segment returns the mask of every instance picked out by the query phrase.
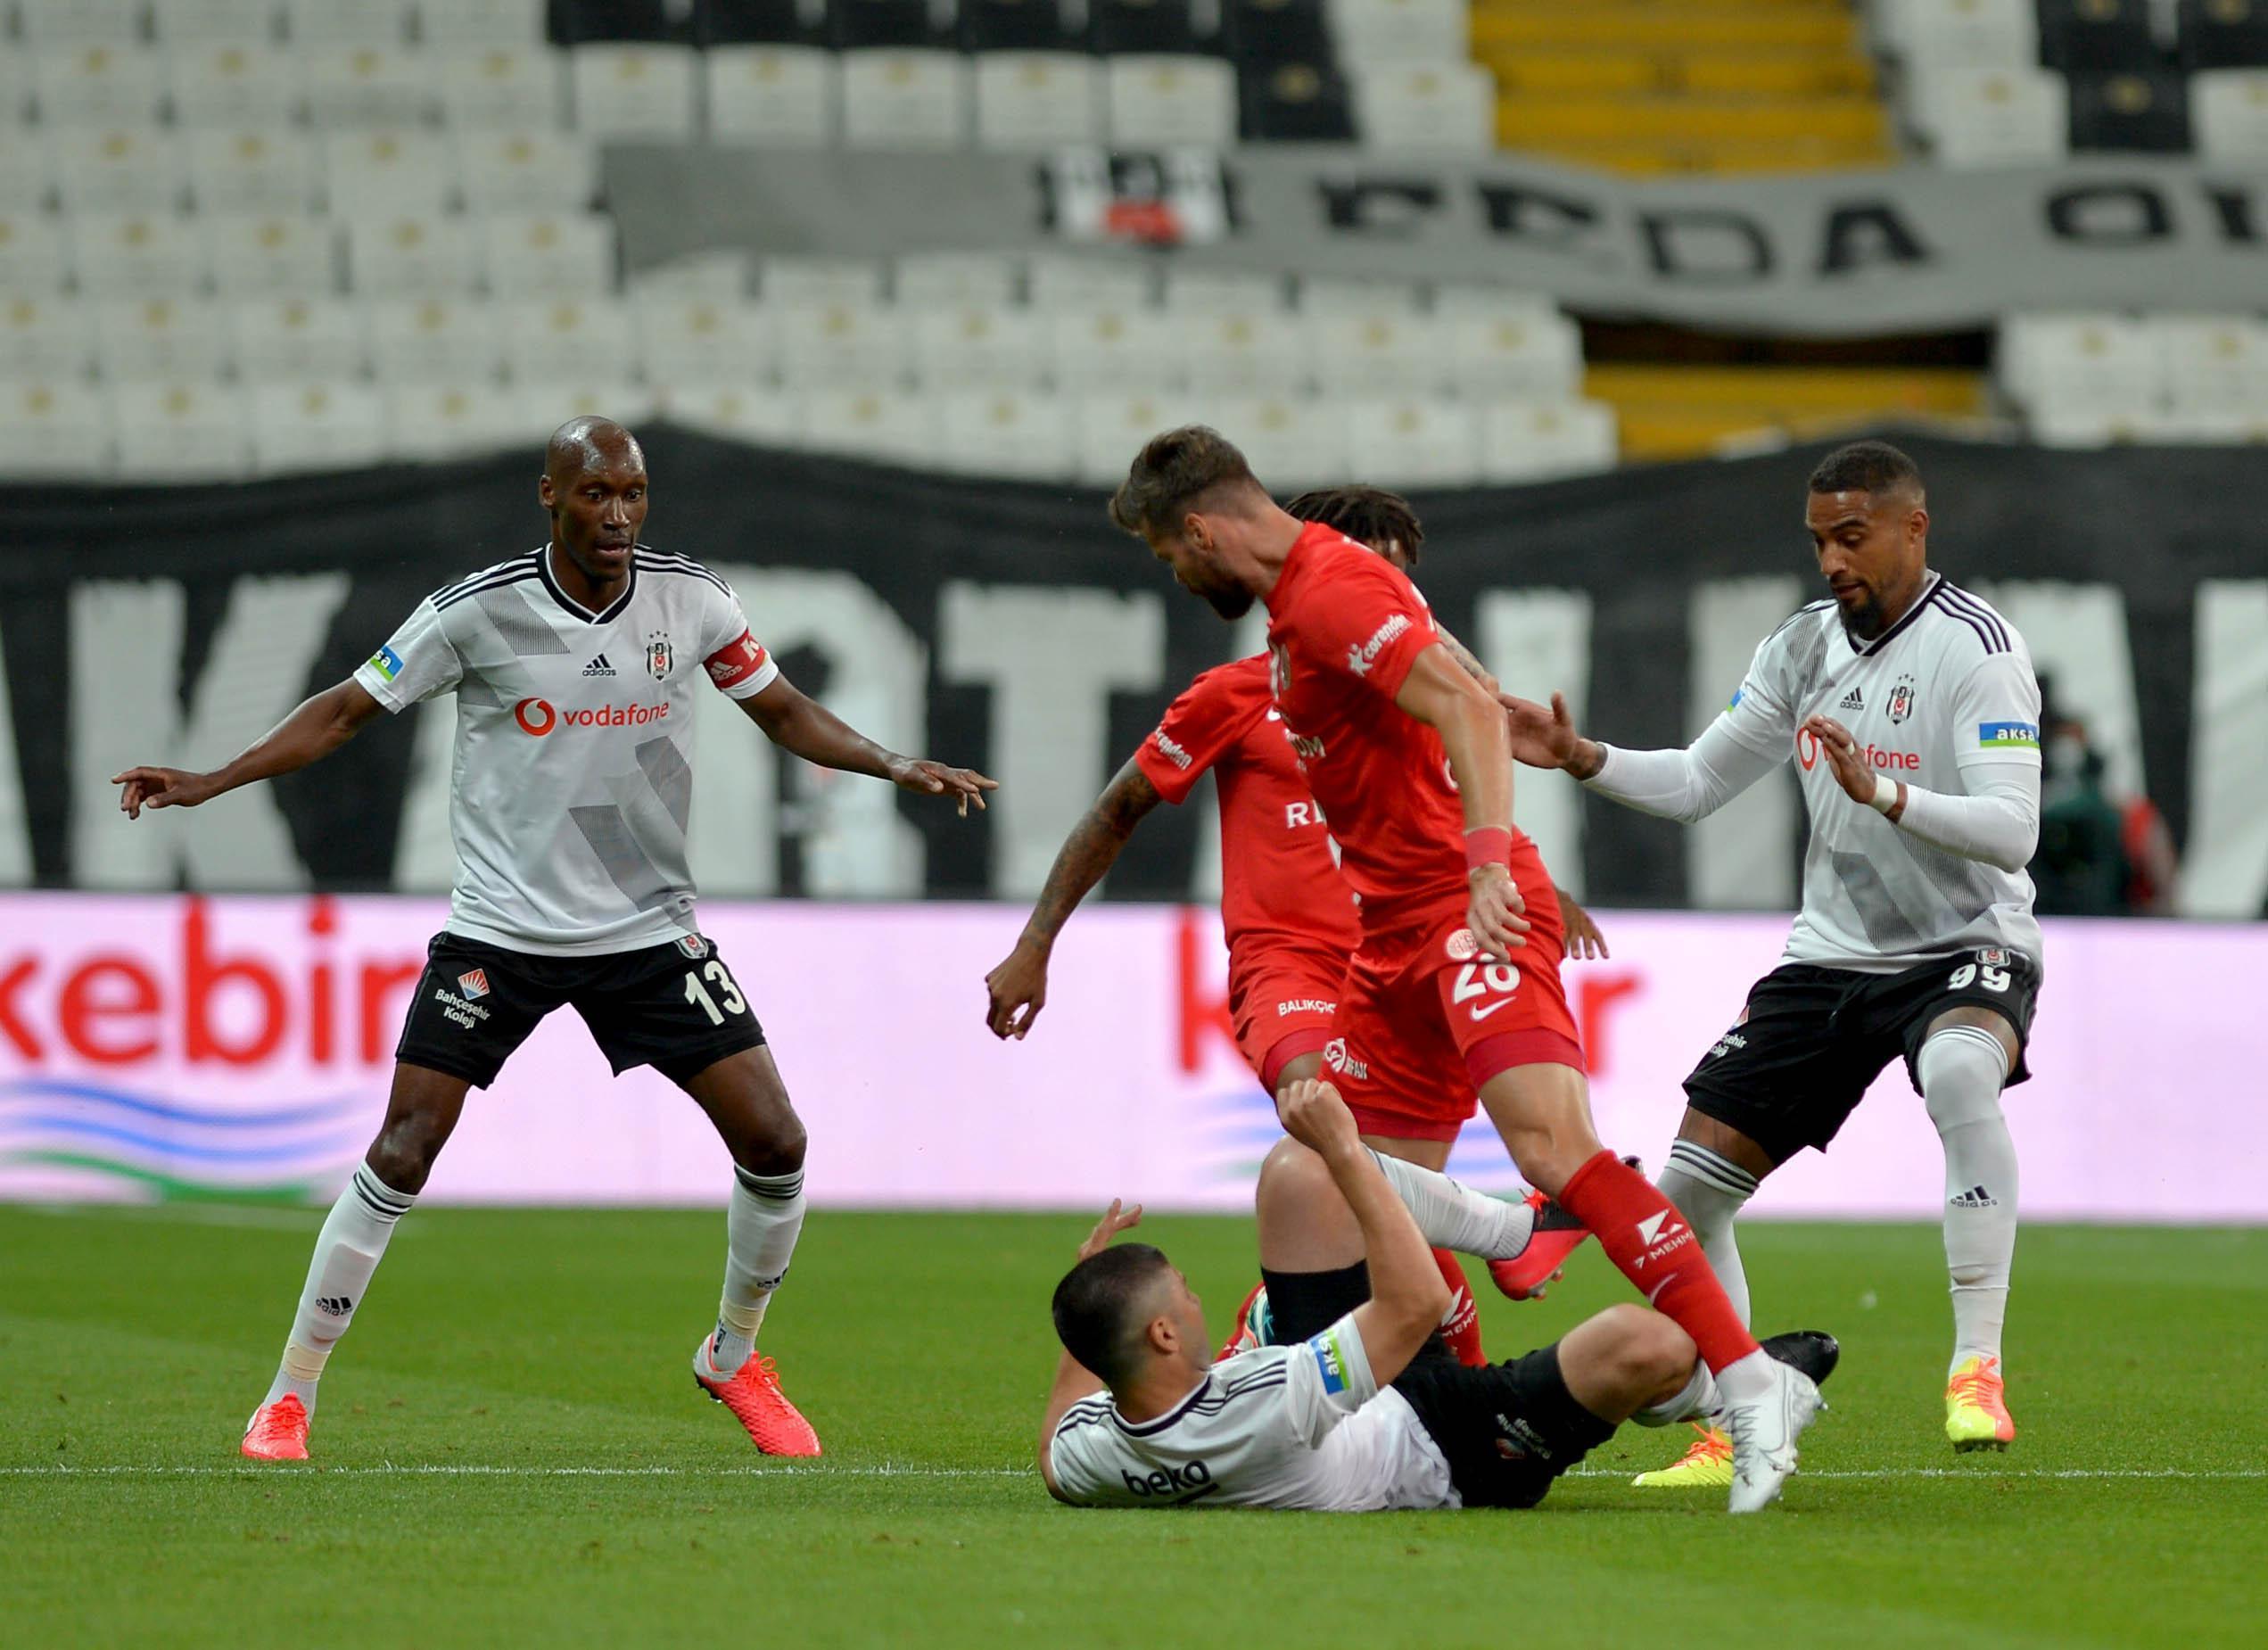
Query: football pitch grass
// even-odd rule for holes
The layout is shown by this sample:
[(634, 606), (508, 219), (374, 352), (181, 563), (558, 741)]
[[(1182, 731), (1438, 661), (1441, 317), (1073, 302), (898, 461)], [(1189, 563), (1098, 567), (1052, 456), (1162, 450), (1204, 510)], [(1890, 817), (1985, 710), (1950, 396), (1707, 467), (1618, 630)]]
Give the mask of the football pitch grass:
[[(235, 1456), (239, 1431), (273, 1369), (318, 1213), (165, 1204), (128, 1211), (0, 1209), (0, 1642), (45, 1644), (1249, 1645), (1611, 1646), (1704, 1643), (1842, 1646), (2256, 1645), (2268, 1597), (2259, 1558), (2268, 1522), (2268, 1232), (2032, 1228), (2022, 1236), (2009, 1348), (2018, 1443), (2007, 1456), (1952, 1456), (1941, 1433), (1948, 1318), (1937, 1232), (1923, 1226), (1754, 1225), (1745, 1245), (1762, 1326), (1832, 1329), (1844, 1357), (1783, 1504), (1753, 1519), (1728, 1519), (1720, 1492), (1639, 1492), (1627, 1475), (1669, 1460), (1685, 1435), (1627, 1428), (1534, 1512), (1336, 1515), (1070, 1511), (1047, 1500), (1029, 1461), (1054, 1357), (1045, 1299), (1091, 1217), (815, 1214), (763, 1341), (830, 1451), (822, 1463), (765, 1463), (690, 1381), (687, 1359), (713, 1313), (723, 1232), (718, 1213), (418, 1210), (407, 1220), (323, 1390), (309, 1464), (259, 1467)], [(1142, 1230), (1185, 1266), (1219, 1329), (1253, 1275), (1249, 1220), (1160, 1217)], [(1507, 1357), (1628, 1293), (1591, 1246), (1546, 1303), (1483, 1302), (1491, 1353)]]

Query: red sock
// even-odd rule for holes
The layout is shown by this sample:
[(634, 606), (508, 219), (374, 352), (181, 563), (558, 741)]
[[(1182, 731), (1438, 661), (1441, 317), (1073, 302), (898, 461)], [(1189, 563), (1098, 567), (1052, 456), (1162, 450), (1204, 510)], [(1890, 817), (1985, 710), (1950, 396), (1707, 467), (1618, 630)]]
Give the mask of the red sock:
[(1444, 1281), (1449, 1285), (1453, 1296), (1450, 1311), (1439, 1330), (1443, 1339), (1462, 1365), (1479, 1368), (1489, 1361), (1482, 1349), (1476, 1302), (1460, 1259), (1454, 1251), (1437, 1248), (1431, 1250)]
[(1674, 1320), (1691, 1336), (1712, 1374), (1758, 1349), (1758, 1345), (1729, 1303), (1688, 1224), (1659, 1191), (1610, 1151), (1603, 1150), (1571, 1176), (1558, 1196), (1559, 1204), (1591, 1231), (1612, 1262), (1645, 1295), (1649, 1304)]

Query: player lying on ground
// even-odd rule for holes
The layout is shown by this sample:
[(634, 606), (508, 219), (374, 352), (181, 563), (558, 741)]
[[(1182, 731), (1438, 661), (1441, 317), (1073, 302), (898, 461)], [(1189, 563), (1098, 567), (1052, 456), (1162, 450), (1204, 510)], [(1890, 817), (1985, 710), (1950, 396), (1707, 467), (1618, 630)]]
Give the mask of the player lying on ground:
[[(1810, 825), (1800, 909), (1779, 967), (1753, 986), (1736, 1020), (1685, 1081), (1689, 1107), (1659, 1186), (1688, 1218), (1744, 1319), (1749, 1299), (1733, 1218), (1763, 1177), (1806, 1146), (1824, 1151), (1876, 1077), (1901, 1057), (1942, 1138), (1945, 1159), (1943, 1231), (1955, 1325), (1945, 1423), (1955, 1448), (2005, 1448), (2016, 1432), (2005, 1406), (2000, 1352), (2016, 1225), (2017, 1158), (1999, 1099), (2004, 1085), (2026, 1080), (2025, 1045), (2041, 978), (2041, 938), (2025, 867), (2036, 846), (2040, 815), (2039, 689), (2025, 641), (1990, 606), (1928, 569), (1926, 497), (1911, 458), (1876, 441), (1831, 452), (1810, 476), (1805, 519), (1831, 598), (1807, 606), (1763, 641), (1728, 708), (1685, 750), (1629, 751), (1579, 736), (1558, 695), (1550, 708), (1506, 699), (1521, 760), (1566, 770), (1595, 791), (1647, 813), (1692, 822), (1708, 815), (1794, 756)], [(1704, 1434), (1683, 1463), (1639, 1482), (1723, 1481), (1723, 1444)]]
[(247, 1427), (242, 1453), (268, 1459), (302, 1459), (321, 1370), (362, 1301), (397, 1222), (415, 1202), (473, 1087), (485, 1087), (541, 1019), (565, 1003), (581, 1014), (615, 1073), (649, 1063), (688, 1093), (713, 1121), (733, 1161), (725, 1281), (717, 1324), (695, 1350), (694, 1374), (768, 1454), (817, 1456), (821, 1444), (753, 1346), (771, 1297), (786, 1274), (803, 1220), (805, 1134), (740, 986), (697, 925), (686, 846), (697, 682), (722, 690), (772, 742), (808, 761), (982, 807), (989, 778), (883, 750), (792, 687), (755, 639), (732, 590), (699, 564), (638, 542), (649, 499), (643, 453), (628, 430), (604, 419), (576, 419), (552, 436), (538, 491), (553, 534), (546, 546), (434, 592), (353, 677), (312, 697), (235, 760), (210, 773), (139, 766), (119, 775), (124, 812), (197, 805), (243, 785), (297, 771), (336, 750), (377, 715), (448, 691), (458, 700), (450, 821), (459, 861), (447, 928), (434, 938), (406, 1019), (385, 1121), (321, 1230), (278, 1373)]
[[(1046, 1003), (1048, 966), (1057, 935), (1085, 896), (1109, 872), (1141, 821), (1161, 802), (1181, 804), (1208, 771), (1216, 776), (1231, 1026), (1238, 1049), (1267, 1092), (1320, 1072), (1340, 988), (1360, 932), (1355, 903), (1338, 870), (1325, 821), (1301, 777), (1270, 692), (1268, 656), (1265, 652), (1203, 672), (1183, 692), (1065, 840), (1014, 950), (987, 975), (987, 1025), (996, 1037), (1023, 1039)], [(1351, 486), (1302, 494), (1286, 507), (1295, 517), (1334, 527), (1405, 572), (1417, 565), (1425, 535), (1407, 500), (1378, 488)], [(1483, 1364), (1478, 1311), (1457, 1257), (1443, 1250), (1436, 1253), (1453, 1299), (1442, 1333), (1463, 1363)], [(1489, 1269), (1497, 1287), (1517, 1299), (1540, 1294), (1567, 1244), (1563, 1237)], [(1367, 1144), (1435, 1169), (1445, 1167), (1456, 1130), (1443, 1126), (1415, 1135), (1366, 1132)], [(1563, 892), (1573, 955), (1606, 955), (1597, 926)], [(1496, 682), (1445, 633), (1444, 641), (1493, 694)]]
[[(1117, 1506), (1224, 1506), (1334, 1511), (1536, 1506), (1553, 1482), (1629, 1418), (1659, 1425), (1711, 1409), (1720, 1400), (1690, 1338), (1668, 1317), (1633, 1304), (1609, 1308), (1549, 1348), (1477, 1370), (1426, 1351), (1447, 1295), (1427, 1243), (1485, 1242), (1517, 1209), (1362, 1145), (1356, 1119), (1328, 1081), (1291, 1083), (1276, 1097), (1289, 1140), (1272, 1151), (1257, 1200), (1263, 1264), (1327, 1278), (1367, 1256), (1370, 1288), (1296, 1340), (1210, 1364), (1201, 1303), (1161, 1252), (1145, 1244), (1109, 1245), (1142, 1214), (1113, 1203), (1053, 1295), (1053, 1319), (1064, 1349), (1041, 1431), (1037, 1462), (1051, 1494), (1076, 1505)], [(1807, 1332), (1775, 1338), (1771, 1353), (1807, 1365), (1806, 1385), (1827, 1377), (1837, 1357), (1832, 1337)]]
[(1599, 1143), (1589, 1112), (1583, 1056), (1560, 976), (1562, 923), (1539, 854), (1513, 827), (1513, 766), (1505, 712), (1439, 642), (1427, 604), (1403, 573), (1330, 528), (1299, 523), (1274, 504), (1236, 449), (1216, 431), (1192, 425), (1155, 437), (1135, 458), (1110, 507), (1114, 523), (1142, 540), (1183, 586), (1231, 621), (1266, 601), (1274, 698), (1310, 790), (1328, 816), (1346, 880), (1361, 900), (1362, 935), (1338, 1003), (1324, 1063), (1365, 1130), (1396, 1135), (1455, 1129), (1483, 1105), (1524, 1177), (1596, 1236), (1612, 1263), (1693, 1338), (1721, 1389), (1736, 1454), (1730, 1506), (1753, 1512), (1777, 1496), (1819, 1400), (1803, 1374), (1766, 1357), (1719, 1285), (1689, 1228), (1666, 1198)]

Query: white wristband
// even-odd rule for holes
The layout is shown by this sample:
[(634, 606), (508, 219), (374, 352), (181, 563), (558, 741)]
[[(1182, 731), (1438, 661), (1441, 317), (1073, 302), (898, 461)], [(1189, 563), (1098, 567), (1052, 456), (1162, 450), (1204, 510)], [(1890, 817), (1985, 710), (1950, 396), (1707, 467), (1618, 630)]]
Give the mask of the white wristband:
[(1899, 783), (1878, 772), (1876, 777), (1875, 792), (1868, 805), (1886, 815), (1896, 806), (1899, 792)]

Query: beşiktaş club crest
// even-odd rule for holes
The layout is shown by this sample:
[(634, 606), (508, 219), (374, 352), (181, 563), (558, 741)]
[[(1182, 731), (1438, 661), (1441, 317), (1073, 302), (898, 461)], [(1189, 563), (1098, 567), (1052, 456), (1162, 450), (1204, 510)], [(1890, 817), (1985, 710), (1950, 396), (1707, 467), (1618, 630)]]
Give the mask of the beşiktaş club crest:
[(689, 958), (697, 960), (708, 955), (708, 945), (705, 939), (697, 934), (680, 937), (677, 944), (681, 952)]
[(1899, 678), (1887, 701), (1886, 712), (1890, 723), (1901, 724), (1912, 713), (1915, 702), (1914, 679), (1910, 674)]
[(650, 674), (657, 680), (665, 680), (670, 672), (672, 658), (671, 645), (665, 631), (656, 631), (649, 634), (647, 643), (647, 664)]

